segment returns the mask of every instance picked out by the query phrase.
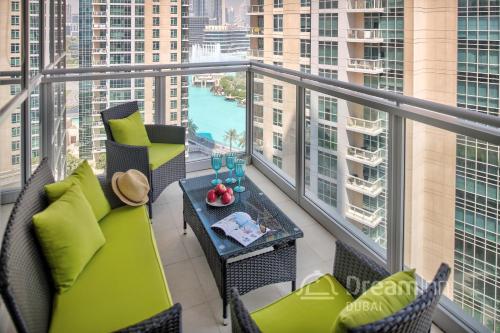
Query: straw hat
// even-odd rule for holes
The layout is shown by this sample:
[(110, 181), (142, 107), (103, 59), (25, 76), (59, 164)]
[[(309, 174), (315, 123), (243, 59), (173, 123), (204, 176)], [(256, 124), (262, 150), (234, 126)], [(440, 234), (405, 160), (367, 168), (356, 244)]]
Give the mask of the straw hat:
[(123, 202), (131, 206), (139, 206), (149, 202), (148, 193), (150, 189), (149, 183), (147, 177), (141, 172), (135, 169), (131, 169), (125, 172), (117, 172), (113, 174), (111, 184), (112, 182), (112, 188), (114, 192), (119, 198)]

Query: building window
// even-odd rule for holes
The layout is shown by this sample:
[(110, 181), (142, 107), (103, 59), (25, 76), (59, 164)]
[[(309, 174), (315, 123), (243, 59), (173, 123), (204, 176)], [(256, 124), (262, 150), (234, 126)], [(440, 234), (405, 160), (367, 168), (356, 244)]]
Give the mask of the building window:
[(301, 64), (300, 67), (300, 72), (308, 74), (312, 73), (311, 72), (311, 66), (309, 65), (305, 65)]
[(177, 31), (176, 29), (172, 29), (170, 32), (170, 37), (174, 39), (177, 38)]
[(136, 30), (135, 33), (135, 37), (136, 39), (140, 39), (140, 40), (144, 39), (144, 30), (140, 29), (141, 30)]
[(311, 3), (311, 1), (309, 0), (301, 0), (301, 7), (310, 7)]
[(10, 60), (10, 66), (13, 67), (20, 67), (20, 58), (18, 57), (11, 57)]
[(338, 51), (337, 42), (321, 41), (319, 43), (319, 64), (332, 65), (337, 65), (338, 61)]
[(160, 26), (160, 17), (153, 17), (153, 26)]
[(321, 151), (318, 151), (318, 173), (321, 175), (334, 179), (336, 179), (337, 175), (337, 158), (335, 155)]
[(282, 127), (283, 125), (282, 119), (283, 117), (283, 111), (279, 109), (273, 108), (273, 125)]
[(273, 148), (278, 150), (281, 151), (282, 151), (283, 148), (282, 135), (281, 133), (273, 132)]
[(254, 122), (262, 124), (263, 122), (263, 106), (261, 105), (254, 104)]
[(20, 141), (18, 140), (14, 141), (12, 141), (11, 145), (12, 151), (19, 151), (20, 149)]
[(12, 15), (11, 18), (11, 25), (15, 26), (19, 26), (20, 22), (20, 17), (17, 15)]
[(273, 41), (273, 54), (276, 55), (283, 55), (283, 39), (281, 38), (274, 38)]
[(11, 122), (12, 124), (16, 124), (20, 123), (21, 118), (20, 113), (16, 112), (17, 113), (12, 113), (11, 116)]
[(321, 147), (331, 150), (337, 150), (337, 132), (335, 128), (331, 126), (319, 123), (318, 126), (318, 145)]
[(177, 112), (170, 112), (170, 121), (177, 121)]
[(172, 17), (171, 19), (170, 17), (170, 25), (173, 26), (177, 26), (177, 19), (176, 17)]
[(173, 14), (177, 14), (177, 6), (171, 6), (170, 9), (170, 13)]
[(177, 109), (177, 100), (170, 100), (170, 109)]
[(171, 53), (170, 56), (170, 61), (173, 62), (177, 62), (177, 53)]
[(274, 0), (274, 8), (283, 8), (283, 0)]
[(20, 30), (18, 29), (12, 29), (11, 32), (11, 39), (20, 39)]
[(160, 48), (160, 42), (158, 41), (153, 41), (153, 50), (158, 51)]
[(325, 120), (327, 121), (336, 122), (337, 120), (337, 103), (336, 99), (330, 97), (324, 96), (319, 96), (318, 99), (318, 111), (319, 119)]
[(336, 184), (330, 182), (320, 178), (318, 178), (318, 198), (329, 205), (335, 208), (337, 204), (337, 199), (336, 201), (337, 193), (337, 188)]
[(278, 156), (274, 155), (272, 157), (272, 161), (274, 165), (275, 165), (279, 168), (282, 169), (282, 158)]
[(142, 53), (137, 53), (139, 54), (135, 54), (135, 62), (136, 64), (140, 64), (144, 63), (144, 54)]
[(136, 17), (135, 20), (135, 27), (138, 28), (144, 28), (144, 18), (142, 17)]
[(277, 61), (273, 62), (273, 65), (279, 67), (283, 67), (283, 62), (275, 62)]
[(176, 88), (172, 88), (171, 90), (170, 88), (170, 97), (177, 97), (177, 90)]
[(273, 102), (282, 103), (283, 103), (283, 87), (278, 85), (273, 85)]
[(319, 16), (319, 36), (322, 37), (337, 37), (338, 35), (338, 14), (334, 13), (320, 13)]
[(153, 5), (153, 14), (160, 14), (160, 6), (158, 5)]
[(12, 165), (19, 165), (20, 163), (20, 155), (18, 154), (14, 155), (12, 155), (11, 159)]
[(160, 60), (160, 54), (155, 53), (154, 55), (153, 53), (153, 62), (159, 62)]
[(177, 76), (173, 76), (171, 77), (170, 78), (170, 82), (171, 80), (170, 84), (173, 85), (177, 85)]
[(300, 20), (301, 28), (301, 32), (310, 32), (311, 30), (311, 18), (310, 14), (300, 14)]
[(160, 30), (158, 29), (153, 29), (153, 38), (160, 38)]
[(177, 50), (177, 41), (171, 41), (170, 44), (170, 49), (173, 50)]
[(20, 53), (20, 44), (18, 43), (12, 43), (10, 49), (11, 49), (11, 53)]
[(282, 32), (283, 30), (283, 15), (281, 14), (276, 14), (278, 15), (273, 15), (273, 30), (276, 32)]
[(14, 137), (19, 137), (20, 135), (20, 127), (13, 127), (11, 130), (11, 136)]
[(338, 8), (338, 0), (319, 0), (319, 9), (334, 9)]
[(337, 79), (337, 71), (328, 69), (320, 68), (319, 69), (319, 76), (330, 79)]
[(310, 40), (306, 39), (301, 39), (300, 42), (300, 55), (301, 57), (310, 58), (311, 54), (311, 44)]
[(16, 12), (18, 12), (20, 8), (19, 2), (17, 1), (12, 1), (11, 4), (11, 11)]
[(135, 15), (144, 16), (144, 6), (142, 5), (136, 5), (135, 8)]

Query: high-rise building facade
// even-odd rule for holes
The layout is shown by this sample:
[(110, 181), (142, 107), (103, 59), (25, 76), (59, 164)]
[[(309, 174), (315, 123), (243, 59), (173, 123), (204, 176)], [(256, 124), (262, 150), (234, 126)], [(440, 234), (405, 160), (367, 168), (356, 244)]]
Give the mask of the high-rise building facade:
[[(80, 67), (158, 64), (177, 64), (188, 60), (188, 16), (189, 0), (174, 2), (165, 0), (80, 0), (79, 55)], [(154, 122), (154, 112), (163, 112), (167, 124), (187, 124), (187, 78), (179, 76), (168, 77), (164, 93), (167, 100), (167, 110), (154, 110), (154, 80), (150, 78), (91, 81), (83, 81), (79, 83), (79, 157), (98, 161), (104, 153), (106, 136), (100, 117), (100, 112), (111, 106), (130, 100), (138, 100), (140, 111), (146, 122)]]
[(248, 51), (249, 47), (249, 39), (247, 35), (248, 31), (246, 28), (228, 25), (217, 25), (219, 26), (207, 25), (203, 31), (203, 45), (220, 45), (220, 49), (221, 53), (236, 53), (240, 52), (244, 53)]

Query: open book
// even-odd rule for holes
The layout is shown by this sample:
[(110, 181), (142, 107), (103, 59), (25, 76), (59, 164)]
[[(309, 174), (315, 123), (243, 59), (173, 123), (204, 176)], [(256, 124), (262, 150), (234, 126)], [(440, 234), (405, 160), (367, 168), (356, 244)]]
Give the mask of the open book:
[(262, 231), (260, 227), (256, 222), (252, 220), (251, 216), (246, 213), (242, 212), (236, 212), (232, 214), (212, 225), (211, 227), (220, 229), (224, 232), (226, 236), (230, 236), (236, 240), (244, 246), (248, 245), (264, 235), (269, 229)]

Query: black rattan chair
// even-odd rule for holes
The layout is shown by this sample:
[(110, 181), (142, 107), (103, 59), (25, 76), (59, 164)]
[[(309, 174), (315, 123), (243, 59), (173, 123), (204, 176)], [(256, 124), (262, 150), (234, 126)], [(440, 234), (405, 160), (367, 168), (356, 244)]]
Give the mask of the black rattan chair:
[[(433, 314), (449, 276), (451, 270), (447, 264), (441, 264), (433, 280), (421, 294), (410, 304), (396, 313), (379, 321), (349, 330), (348, 332), (354, 333), (397, 332), (428, 333), (431, 327)], [(359, 297), (362, 293), (374, 283), (383, 279), (389, 275), (385, 269), (353, 248), (337, 240), (333, 275), (351, 294), (355, 298)], [(232, 333), (262, 333), (245, 307), (235, 288), (231, 292), (231, 299), (230, 303), (232, 328)], [(363, 281), (361, 289), (357, 283), (350, 285), (349, 279), (355, 276), (357, 281)]]
[[(44, 185), (55, 182), (47, 160), (43, 159), (38, 167), (22, 190), (14, 206), (4, 234), (3, 242), (0, 254), (0, 292), (17, 331), (21, 333), (35, 333), (48, 332), (52, 313), (52, 304), (55, 291), (49, 269), (36, 238), (32, 224), (32, 216), (46, 208), (48, 204), (44, 189)], [(167, 310), (128, 328), (124, 328), (121, 332), (139, 332), (172, 333), (181, 331), (181, 307), (178, 303)], [(123, 204), (114, 195), (111, 187), (104, 179), (100, 179), (102, 187), (113, 209)]]
[[(111, 119), (119, 119), (124, 118), (139, 110), (137, 100), (112, 107), (102, 112), (101, 115), (107, 138), (106, 143), (106, 173), (109, 181), (115, 172), (124, 172), (130, 169), (136, 169), (142, 172), (148, 177), (151, 188), (149, 196), (149, 212), (152, 217), (152, 204), (159, 196), (164, 189), (170, 184), (186, 177), (185, 159), (185, 152), (181, 153), (161, 166), (154, 170), (150, 170), (149, 163), (149, 156), (147, 147), (120, 144), (114, 141), (108, 121)], [(185, 144), (185, 135), (186, 129), (180, 126), (162, 125), (146, 125), (146, 131), (151, 142), (156, 143), (162, 143)]]

